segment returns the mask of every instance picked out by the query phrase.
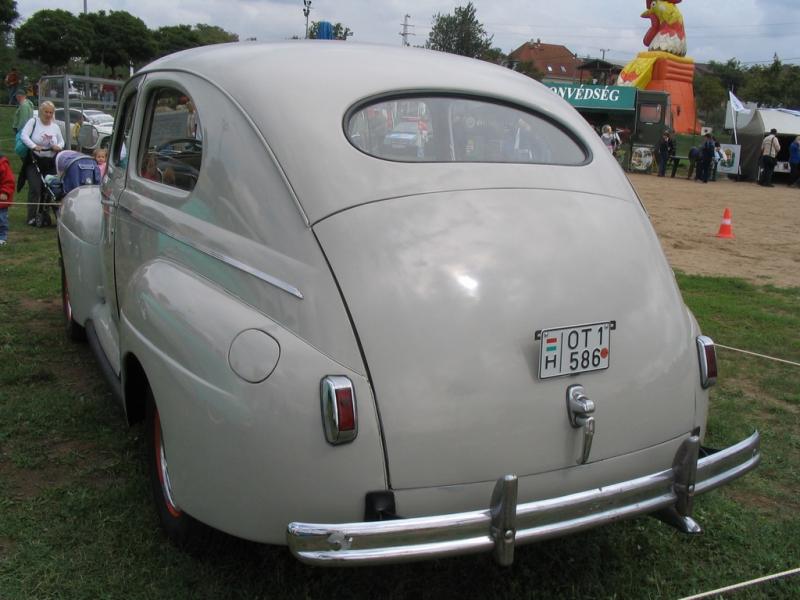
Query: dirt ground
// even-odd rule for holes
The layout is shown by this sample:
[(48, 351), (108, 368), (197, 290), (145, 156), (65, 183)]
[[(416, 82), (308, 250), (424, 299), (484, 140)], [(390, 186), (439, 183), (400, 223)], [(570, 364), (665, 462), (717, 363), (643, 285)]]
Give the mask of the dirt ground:
[[(773, 188), (762, 187), (750, 182), (736, 182), (725, 178), (705, 184), (683, 178), (660, 178), (654, 175), (629, 174), (630, 179), (647, 209), (672, 268), (691, 274), (732, 276), (740, 277), (757, 284), (770, 284), (781, 287), (800, 287), (800, 189), (789, 188), (779, 180)], [(731, 210), (734, 239), (722, 239), (717, 237), (725, 207)]]

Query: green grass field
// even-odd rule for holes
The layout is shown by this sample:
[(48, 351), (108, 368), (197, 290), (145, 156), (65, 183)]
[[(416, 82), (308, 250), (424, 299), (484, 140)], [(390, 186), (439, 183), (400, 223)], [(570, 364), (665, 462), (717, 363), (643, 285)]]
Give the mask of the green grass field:
[[(55, 228), (34, 229), (24, 225), (24, 209), (12, 208), (10, 245), (0, 250), (0, 599), (307, 598), (619, 598), (677, 598), (800, 566), (800, 500), (797, 493), (800, 464), (800, 368), (720, 350), (721, 383), (713, 390), (707, 445), (720, 447), (741, 439), (757, 427), (762, 433), (763, 465), (742, 480), (696, 499), (695, 518), (706, 528), (702, 536), (687, 537), (648, 517), (627, 521), (566, 538), (519, 548), (512, 568), (496, 567), (486, 555), (391, 567), (352, 569), (314, 569), (297, 563), (285, 549), (262, 546), (218, 535), (203, 551), (191, 556), (172, 547), (159, 531), (146, 479), (142, 429), (126, 427), (87, 346), (67, 342), (62, 332)], [(753, 286), (738, 280), (678, 275), (679, 285), (705, 332), (720, 343), (800, 362), (800, 291)], [(800, 598), (800, 577), (756, 587), (736, 598)], [(0, 131), (8, 130), (8, 111), (0, 108)], [(11, 152), (9, 144), (0, 141), (2, 152)]]

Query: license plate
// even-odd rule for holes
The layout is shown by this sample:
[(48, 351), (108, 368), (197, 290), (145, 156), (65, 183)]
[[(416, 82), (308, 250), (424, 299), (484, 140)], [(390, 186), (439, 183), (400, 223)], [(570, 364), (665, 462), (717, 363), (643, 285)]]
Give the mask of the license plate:
[(548, 329), (537, 332), (537, 337), (540, 341), (539, 379), (543, 379), (605, 369), (609, 368), (610, 356), (610, 334), (617, 324), (613, 321), (578, 326)]

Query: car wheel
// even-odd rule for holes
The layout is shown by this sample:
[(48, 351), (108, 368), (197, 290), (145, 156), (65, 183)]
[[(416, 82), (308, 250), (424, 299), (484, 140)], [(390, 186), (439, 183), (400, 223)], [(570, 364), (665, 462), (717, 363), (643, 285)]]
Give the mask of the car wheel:
[(60, 257), (61, 279), (61, 288), (62, 310), (64, 316), (65, 326), (65, 330), (67, 338), (72, 341), (86, 341), (86, 333), (83, 327), (74, 321), (73, 317), (67, 280), (63, 262), (63, 258)]
[(205, 531), (203, 526), (180, 508), (175, 501), (173, 496), (164, 438), (158, 409), (152, 391), (148, 386), (146, 394), (146, 435), (148, 470), (153, 498), (160, 524), (170, 541), (180, 547), (190, 549), (197, 547)]

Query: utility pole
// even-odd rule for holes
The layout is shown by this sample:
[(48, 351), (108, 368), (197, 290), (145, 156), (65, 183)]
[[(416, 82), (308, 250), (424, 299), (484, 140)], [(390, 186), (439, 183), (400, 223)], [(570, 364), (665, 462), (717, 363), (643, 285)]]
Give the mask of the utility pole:
[(408, 21), (411, 16), (407, 13), (404, 18), (404, 22), (402, 23), (403, 31), (398, 34), (402, 37), (402, 45), (405, 47), (411, 46), (408, 40), (408, 36), (417, 35), (413, 32), (409, 32), (409, 28), (414, 28), (414, 26), (409, 24)]
[(606, 52), (611, 50), (612, 49), (608, 49), (600, 48), (600, 49), (602, 56), (602, 60), (605, 60), (605, 54)]
[(303, 13), (305, 17), (306, 21), (305, 28), (305, 39), (308, 39), (308, 35), (309, 17), (311, 9), (311, 0), (304, 0), (304, 6)]
[[(88, 14), (87, 0), (83, 0), (83, 11), (84, 15)], [(88, 63), (85, 63), (84, 68), (84, 72), (85, 76), (89, 76), (89, 67)]]

